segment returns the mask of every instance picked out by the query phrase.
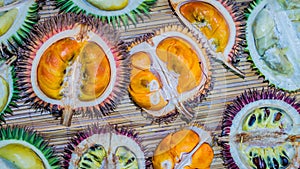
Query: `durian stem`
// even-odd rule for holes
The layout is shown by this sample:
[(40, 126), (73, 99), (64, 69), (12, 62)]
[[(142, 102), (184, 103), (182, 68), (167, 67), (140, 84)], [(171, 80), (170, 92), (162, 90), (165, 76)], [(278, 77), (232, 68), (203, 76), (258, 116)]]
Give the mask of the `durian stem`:
[(61, 124), (67, 127), (71, 126), (71, 123), (73, 114), (73, 110), (70, 108), (66, 107), (63, 111), (63, 112), (61, 120)]

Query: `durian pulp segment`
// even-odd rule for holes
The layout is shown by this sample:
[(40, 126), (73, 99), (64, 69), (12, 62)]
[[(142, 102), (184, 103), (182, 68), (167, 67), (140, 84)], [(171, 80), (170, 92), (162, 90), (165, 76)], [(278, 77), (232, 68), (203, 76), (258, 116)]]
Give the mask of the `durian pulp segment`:
[(11, 74), (12, 69), (10, 66), (5, 63), (5, 61), (1, 60), (0, 61), (0, 92), (1, 90), (0, 97), (0, 114), (5, 110), (12, 98), (14, 89), (13, 85), (13, 81), (12, 72)]
[[(21, 27), (24, 23), (26, 19), (28, 12), (33, 4), (36, 3), (35, 0), (23, 0), (19, 2), (12, 6), (8, 6), (7, 10), (8, 9), (9, 10), (6, 14), (2, 13), (0, 19), (0, 30), (2, 35), (0, 37), (0, 42), (4, 42), (5, 44), (7, 43), (6, 40), (12, 37)], [(23, 12), (18, 12), (21, 11)]]
[(247, 36), (250, 55), (255, 65), (258, 69), (265, 77), (271, 83), (278, 87), (286, 90), (293, 91), (300, 89), (300, 80), (299, 76), (300, 72), (300, 59), (298, 55), (300, 52), (299, 44), (300, 46), (300, 8), (290, 2), (282, 0), (270, 1), (266, 1), (259, 2), (259, 5), (253, 9), (248, 19), (247, 26)]
[(18, 169), (16, 165), (9, 161), (5, 159), (0, 157), (0, 163), (1, 169)]
[(2, 15), (0, 17), (0, 36), (1, 36), (7, 32), (13, 24), (18, 14), (18, 9), (16, 8), (14, 8), (6, 12)]
[(80, 168), (99, 169), (104, 168), (105, 164), (105, 159), (107, 156), (107, 150), (101, 145), (95, 144), (94, 146), (90, 147), (87, 151), (83, 153), (78, 164), (78, 168)]
[(18, 168), (23, 169), (45, 169), (45, 166), (44, 166), (42, 161), (36, 153), (29, 148), (20, 144), (10, 144), (0, 148), (0, 157), (1, 157), (14, 163)]
[(167, 135), (159, 144), (154, 153), (153, 160), (153, 165), (154, 169), (163, 169), (168, 168), (172, 169), (193, 168), (205, 169), (209, 168), (213, 158), (213, 151), (209, 144), (211, 143), (211, 136), (205, 131), (199, 128), (195, 127), (191, 127), (189, 128), (180, 130), (174, 133)]
[(85, 0), (94, 6), (102, 10), (109, 11), (110, 11), (120, 10), (124, 8), (128, 5), (128, 1), (130, 0), (108, 0), (110, 1), (104, 0)]
[[(128, 3), (127, 5), (126, 2), (127, 0), (109, 0), (110, 2), (108, 3), (115, 1), (121, 1), (124, 3), (116, 5), (118, 6), (118, 10), (105, 10), (97, 8), (94, 7), (96, 6), (91, 5), (90, 2), (87, 3), (87, 1), (91, 1), (93, 0), (81, 0), (79, 1), (73, 1), (73, 3), (82, 9), (88, 13), (86, 14), (91, 14), (95, 15), (111, 17), (119, 16), (129, 14), (131, 10), (132, 11), (138, 8), (140, 4), (141, 4), (146, 0), (128, 0)], [(110, 7), (106, 6), (104, 7), (109, 9), (112, 8), (113, 5), (108, 6)], [(107, 1), (103, 0), (104, 2), (101, 4), (106, 4), (107, 2)], [(102, 1), (102, 0), (96, 0), (98, 1)], [(121, 8), (124, 6), (124, 7), (122, 10)], [(102, 8), (104, 8), (103, 5)], [(98, 2), (97, 4), (99, 4)], [(126, 6), (124, 5), (126, 4)]]
[[(112, 91), (116, 78), (116, 66), (113, 54), (111, 50), (105, 50), (105, 54), (103, 49), (110, 49), (107, 43), (101, 38), (93, 32), (88, 32), (89, 39), (85, 39), (81, 41), (74, 40), (73, 37), (76, 37), (80, 31), (80, 26), (75, 29), (66, 31), (59, 33), (52, 37), (43, 44), (37, 52), (31, 68), (31, 81), (33, 89), (38, 97), (49, 103), (64, 106), (71, 110), (80, 107), (85, 107), (97, 105), (107, 98)], [(47, 78), (42, 72), (46, 70), (51, 73)], [(47, 93), (54, 93), (55, 98)], [(53, 61), (53, 64), (43, 63)], [(43, 84), (38, 81), (43, 80)], [(47, 59), (48, 56), (53, 59)], [(66, 57), (64, 60), (61, 56)], [(49, 84), (48, 80), (52, 79)], [(44, 91), (43, 89), (48, 89)]]
[[(138, 77), (138, 74), (147, 70), (151, 76), (156, 76), (156, 78), (149, 78), (147, 84), (152, 84), (151, 82), (156, 83), (158, 87), (153, 90), (152, 94), (157, 94), (158, 105), (160, 109), (147, 109), (147, 107), (143, 107), (150, 114), (157, 117), (165, 115), (176, 108), (181, 103), (193, 97), (203, 86), (207, 80), (208, 66), (206, 62), (207, 61), (202, 51), (198, 48), (198, 44), (188, 36), (187, 36), (180, 32), (171, 31), (153, 37), (150, 42), (143, 42), (131, 48), (130, 53), (132, 57), (143, 57), (138, 56), (141, 52), (144, 57), (148, 57), (151, 59), (144, 59), (152, 66), (147, 66), (144, 68), (140, 68), (134, 65), (132, 73), (131, 86), (135, 80), (134, 77)], [(148, 92), (145, 96), (149, 97), (151, 96)], [(131, 91), (131, 96), (134, 96)], [(142, 81), (138, 82), (142, 84)]]
[(221, 52), (223, 53), (228, 43), (230, 32), (228, 25), (228, 24), (223, 16), (221, 12), (218, 11), (215, 7), (208, 3), (199, 1), (195, 1), (191, 2), (188, 2), (184, 4), (180, 7), (180, 12), (189, 22), (200, 30), (206, 37), (210, 42), (216, 52)]
[[(299, 112), (293, 107), (287, 103), (283, 101), (279, 100), (260, 100), (253, 102), (246, 105), (236, 115), (232, 121), (232, 124), (230, 128), (229, 142), (230, 150), (231, 155), (237, 165), (241, 168), (245, 168), (249, 169), (252, 168), (248, 162), (249, 161), (248, 157), (251, 149), (259, 152), (262, 154), (264, 153), (266, 148), (271, 147), (273, 152), (276, 150), (277, 151), (275, 147), (288, 146), (286, 152), (291, 160), (291, 164), (295, 163), (295, 162), (300, 160), (300, 155), (294, 156), (295, 153), (300, 151), (300, 147), (295, 144), (288, 140), (289, 136), (296, 136), (300, 134), (300, 119)], [(250, 119), (253, 114), (256, 116), (261, 116), (261, 122), (255, 121), (254, 120), (253, 124), (251, 128), (247, 127), (245, 123), (252, 124)], [(278, 112), (282, 114), (279, 119)], [(269, 110), (269, 116), (266, 115)], [(280, 120), (280, 123), (279, 123), (275, 120)], [(267, 111), (264, 110), (268, 107)], [(254, 125), (258, 125), (255, 128)], [(290, 145), (294, 145), (291, 148)]]
[[(103, 147), (106, 154), (103, 161), (101, 168), (118, 168), (122, 169), (122, 164), (126, 166), (128, 167), (132, 167), (136, 169), (145, 169), (145, 158), (144, 153), (139, 144), (136, 143), (133, 139), (123, 135), (112, 132), (112, 133), (95, 134), (82, 141), (76, 148), (76, 150), (71, 156), (69, 168), (73, 169), (77, 168), (78, 161), (81, 159), (82, 152), (86, 152), (91, 147), (95, 146), (95, 145)], [(101, 158), (103, 157), (103, 153), (100, 153)], [(117, 162), (123, 162), (123, 164)], [(138, 164), (138, 166), (135, 165)]]
[(4, 78), (0, 76), (0, 92), (1, 90), (0, 97), (0, 112), (2, 112), (5, 108), (8, 102), (9, 94), (10, 93), (9, 86), (5, 79)]

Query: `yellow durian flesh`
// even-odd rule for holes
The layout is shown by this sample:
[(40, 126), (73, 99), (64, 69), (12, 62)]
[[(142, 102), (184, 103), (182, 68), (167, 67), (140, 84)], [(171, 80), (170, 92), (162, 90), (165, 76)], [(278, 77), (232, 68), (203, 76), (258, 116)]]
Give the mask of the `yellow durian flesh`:
[(6, 12), (1, 16), (0, 17), (0, 36), (4, 35), (10, 28), (13, 24), (18, 14), (18, 10), (19, 9), (16, 8), (12, 9)]
[(0, 148), (0, 157), (5, 159), (11, 162), (15, 165), (20, 169), (45, 169), (45, 167), (40, 157), (31, 149), (20, 144), (10, 144)]

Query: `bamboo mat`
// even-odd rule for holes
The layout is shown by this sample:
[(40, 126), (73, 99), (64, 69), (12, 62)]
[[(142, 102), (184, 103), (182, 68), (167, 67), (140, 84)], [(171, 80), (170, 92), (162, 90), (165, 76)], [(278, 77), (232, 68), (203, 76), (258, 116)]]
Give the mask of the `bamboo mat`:
[[(169, 133), (187, 125), (184, 121), (178, 118), (173, 122), (168, 124), (152, 124), (152, 121), (145, 116), (131, 101), (128, 95), (126, 95), (117, 109), (108, 116), (98, 119), (83, 118), (79, 115), (73, 117), (71, 127), (65, 127), (60, 124), (60, 119), (56, 119), (48, 113), (35, 112), (35, 110), (30, 109), (28, 104), (22, 102), (18, 102), (19, 108), (14, 110), (14, 115), (7, 118), (7, 125), (18, 124), (32, 127), (43, 135), (48, 140), (50, 144), (56, 147), (57, 155), (61, 156), (64, 148), (66, 144), (75, 133), (84, 129), (89, 125), (94, 123), (107, 124), (114, 124), (135, 129), (143, 140), (142, 145), (146, 147), (147, 151), (146, 156), (150, 158), (159, 142)], [(230, 103), (235, 97), (239, 95), (245, 90), (249, 88), (255, 88), (260, 89), (269, 85), (256, 75), (255, 71), (251, 69), (251, 64), (247, 61), (246, 56), (242, 56), (238, 68), (246, 74), (246, 78), (241, 78), (225, 68), (219, 63), (212, 60), (212, 72), (213, 88), (208, 94), (205, 100), (200, 103), (195, 109), (195, 117), (194, 122), (198, 122), (202, 124), (215, 135), (219, 135), (221, 131), (222, 114), (226, 105)], [(155, 29), (174, 23), (178, 24), (180, 23), (171, 9), (168, 0), (159, 0), (152, 9), (151, 18), (145, 18), (143, 22), (138, 23), (135, 28), (132, 24), (128, 30), (120, 29), (122, 40), (129, 41), (144, 33), (150, 32)], [(221, 153), (221, 147), (215, 144), (213, 148), (215, 153), (215, 157), (211, 166), (212, 169), (219, 169), (224, 168)], [(56, 15), (58, 11), (55, 10), (51, 2), (47, 2), (47, 6), (40, 12), (43, 20), (52, 15)], [(247, 7), (249, 0), (240, 0), (240, 6)], [(298, 99), (300, 93), (296, 93)]]

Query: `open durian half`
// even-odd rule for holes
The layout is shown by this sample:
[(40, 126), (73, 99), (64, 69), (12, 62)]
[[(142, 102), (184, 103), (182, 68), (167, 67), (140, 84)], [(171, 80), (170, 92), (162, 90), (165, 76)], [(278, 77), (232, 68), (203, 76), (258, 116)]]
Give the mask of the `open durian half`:
[(281, 89), (291, 91), (295, 91), (300, 89), (300, 61), (299, 57), (300, 49), (299, 47), (300, 43), (300, 0), (257, 0), (253, 2), (248, 10), (247, 19), (247, 42), (248, 46), (247, 49), (250, 55), (250, 59), (253, 63), (253, 67), (257, 69), (261, 75), (273, 85)]
[(85, 14), (95, 16), (99, 18), (103, 21), (111, 24), (115, 27), (121, 27), (122, 24), (125, 27), (129, 26), (131, 20), (132, 24), (136, 24), (138, 20), (137, 18), (142, 18), (144, 14), (149, 16), (150, 6), (154, 4), (158, 0), (108, 0), (110, 1), (104, 0), (55, 0), (57, 8), (64, 12), (85, 13)]
[(126, 93), (126, 89), (128, 82), (127, 78), (130, 72), (128, 67), (127, 58), (126, 45), (120, 40), (117, 32), (111, 29), (109, 25), (103, 23), (97, 19), (83, 15), (69, 14), (63, 14), (51, 18), (45, 22), (41, 22), (35, 27), (35, 31), (31, 33), (27, 43), (20, 49), (17, 75), (20, 79), (19, 84), (26, 102), (31, 102), (33, 108), (50, 111), (55, 115), (62, 116), (62, 124), (69, 126), (73, 113), (82, 113), (82, 115), (92, 117), (97, 116), (106, 115), (115, 108), (117, 104)]
[(205, 131), (202, 126), (196, 125), (192, 125), (181, 129), (173, 133), (168, 134), (159, 144), (156, 148), (152, 160), (154, 169), (209, 169), (212, 162), (214, 156), (214, 152), (211, 146), (212, 142), (212, 138), (209, 132)]
[(16, 101), (19, 97), (19, 93), (17, 89), (15, 71), (15, 66), (16, 55), (14, 55), (8, 50), (6, 46), (2, 44), (0, 48), (0, 100), (0, 123), (5, 121), (4, 117), (12, 113), (11, 107), (17, 107)]
[(299, 143), (300, 133), (300, 103), (286, 93), (275, 89), (269, 88), (261, 91), (255, 90), (246, 91), (240, 96), (230, 105), (229, 104), (223, 115), (222, 134), (220, 138), (220, 142), (223, 148), (222, 152), (225, 165), (229, 168), (234, 169), (238, 168), (247, 169), (298, 169), (300, 165), (300, 147)]
[(86, 168), (91, 169), (106, 169), (110, 168), (125, 169), (145, 169), (145, 159), (144, 150), (140, 143), (140, 139), (135, 131), (133, 130), (115, 126), (100, 126), (95, 124), (90, 126), (87, 130), (79, 133), (70, 141), (68, 145), (65, 149), (64, 155), (63, 168), (68, 169), (73, 169), (77, 168), (84, 169)]
[(4, 0), (0, 1), (0, 43), (3, 43), (7, 45), (16, 43), (20, 46), (26, 39), (34, 24), (38, 22), (39, 17), (38, 12), (41, 7), (41, 5), (43, 1), (41, 0), (35, 1), (37, 0)]
[(236, 57), (242, 54), (243, 48), (243, 44), (245, 39), (244, 30), (245, 25), (243, 19), (243, 15), (234, 1), (230, 0), (170, 0), (171, 5), (179, 18), (187, 27), (196, 33), (201, 37), (207, 39), (210, 48), (214, 54), (211, 56), (222, 62), (231, 69), (243, 77), (244, 75), (242, 72), (232, 65), (232, 63), (236, 62)]
[(173, 117), (179, 113), (185, 118), (190, 121), (193, 117), (192, 108), (197, 105), (206, 94), (211, 84), (210, 60), (208, 58), (209, 53), (206, 52), (205, 44), (186, 28), (176, 25), (170, 25), (153, 32), (138, 38), (129, 45), (132, 71), (131, 72), (130, 84), (128, 90), (134, 102), (154, 118), (154, 121), (158, 122), (165, 122), (173, 120)]
[(18, 126), (14, 126), (12, 127), (9, 126), (5, 127), (0, 127), (0, 163), (1, 169), (60, 169), (59, 160), (54, 154), (54, 151), (52, 147), (48, 146), (48, 142), (44, 140), (41, 136), (31, 129), (27, 128), (23, 128)]

